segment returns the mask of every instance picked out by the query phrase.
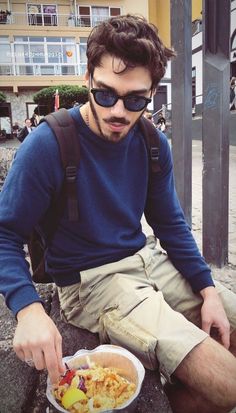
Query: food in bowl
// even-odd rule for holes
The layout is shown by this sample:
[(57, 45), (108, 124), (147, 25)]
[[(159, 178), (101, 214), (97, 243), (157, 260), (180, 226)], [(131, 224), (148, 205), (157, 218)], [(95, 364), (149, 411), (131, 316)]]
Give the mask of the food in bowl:
[(92, 350), (87, 350), (83, 349), (78, 351), (72, 356), (64, 357), (63, 360), (67, 369), (66, 372), (60, 379), (56, 386), (51, 384), (49, 377), (47, 383), (47, 397), (50, 402), (59, 412), (82, 413), (93, 413), (112, 412), (129, 413), (135, 411), (137, 398), (141, 388), (145, 373), (144, 367), (138, 359), (130, 352), (122, 347), (110, 345), (101, 345)]
[(68, 369), (57, 385), (54, 389), (54, 394), (56, 401), (71, 413), (86, 413), (95, 412), (97, 413), (120, 407), (128, 400), (132, 397), (136, 389), (135, 384), (130, 382), (121, 375), (118, 368), (110, 367), (103, 367), (91, 361), (88, 356), (87, 360), (87, 364), (81, 366), (77, 369)]

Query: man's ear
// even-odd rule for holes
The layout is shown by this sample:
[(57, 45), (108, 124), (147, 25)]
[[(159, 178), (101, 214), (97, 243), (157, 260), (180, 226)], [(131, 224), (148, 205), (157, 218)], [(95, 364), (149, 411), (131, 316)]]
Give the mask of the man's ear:
[(86, 87), (89, 88), (89, 82), (90, 76), (88, 70), (86, 70), (85, 75), (85, 77)]
[(153, 88), (155, 89), (152, 89), (152, 96), (153, 98), (156, 93), (157, 89), (158, 88)]

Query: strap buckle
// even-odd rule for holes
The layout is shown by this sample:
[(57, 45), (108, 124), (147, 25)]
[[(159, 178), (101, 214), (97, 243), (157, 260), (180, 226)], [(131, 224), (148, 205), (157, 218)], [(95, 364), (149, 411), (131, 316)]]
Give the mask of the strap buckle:
[(151, 160), (156, 163), (157, 162), (159, 161), (159, 157), (160, 153), (159, 152), (159, 148), (157, 147), (151, 147), (150, 150)]
[(66, 169), (66, 178), (67, 182), (71, 183), (76, 181), (77, 169), (77, 167), (72, 165), (71, 166), (67, 166)]

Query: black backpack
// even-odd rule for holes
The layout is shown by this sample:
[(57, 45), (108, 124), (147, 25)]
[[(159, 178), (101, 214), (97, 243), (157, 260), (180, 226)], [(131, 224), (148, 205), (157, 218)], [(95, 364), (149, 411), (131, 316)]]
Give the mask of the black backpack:
[[(59, 195), (52, 200), (50, 207), (46, 214), (46, 218), (47, 225), (43, 233), (39, 226), (35, 227), (30, 235), (28, 247), (32, 270), (32, 278), (35, 283), (48, 283), (53, 282), (50, 276), (45, 272), (45, 256), (47, 248), (51, 241), (59, 223), (59, 222), (67, 203), (68, 211), (68, 217), (69, 221), (78, 221), (78, 202), (76, 180), (77, 170), (79, 166), (80, 156), (80, 147), (74, 120), (66, 109), (63, 108), (58, 111), (50, 114), (43, 118), (41, 122), (45, 120), (53, 131), (59, 145), (61, 160), (64, 171), (64, 180)], [(148, 120), (141, 116), (139, 123), (147, 146), (150, 162), (150, 171), (155, 173), (160, 171), (159, 158), (159, 152), (160, 142), (159, 133), (153, 124)], [(45, 239), (45, 233), (47, 234)]]

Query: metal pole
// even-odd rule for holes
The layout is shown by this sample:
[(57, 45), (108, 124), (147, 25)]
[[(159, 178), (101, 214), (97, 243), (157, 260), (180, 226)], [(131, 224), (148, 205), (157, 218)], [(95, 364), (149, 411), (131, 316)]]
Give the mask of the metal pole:
[(171, 0), (171, 43), (177, 53), (177, 57), (173, 60), (171, 68), (172, 96), (172, 144), (175, 176), (177, 192), (187, 221), (191, 227), (192, 220), (192, 138), (191, 134), (192, 120), (192, 46), (191, 42), (192, 36), (191, 13), (192, 15), (191, 1), (187, 0)]
[(203, 137), (203, 254), (208, 262), (220, 267), (224, 266), (228, 261), (228, 221), (229, 205), (228, 201), (229, 187), (229, 106), (230, 50), (230, 0), (204, 0), (203, 19)]

